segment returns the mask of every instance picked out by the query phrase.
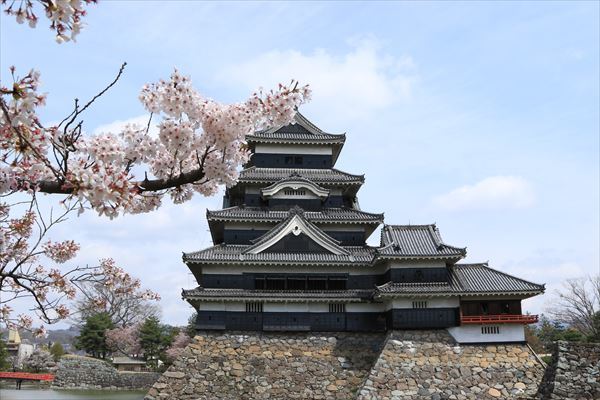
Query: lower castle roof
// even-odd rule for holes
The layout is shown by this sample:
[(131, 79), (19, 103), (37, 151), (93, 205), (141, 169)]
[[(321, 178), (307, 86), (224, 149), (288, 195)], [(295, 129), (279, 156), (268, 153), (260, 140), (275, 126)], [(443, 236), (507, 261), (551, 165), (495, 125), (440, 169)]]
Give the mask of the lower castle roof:
[(449, 267), (448, 282), (408, 283), (399, 283), (389, 282), (376, 288), (378, 297), (398, 297), (420, 295), (461, 295), (465, 296), (472, 295), (482, 296), (489, 295), (509, 295), (530, 296), (544, 293), (545, 287), (513, 276), (491, 268), (486, 264), (456, 264)]
[(187, 300), (220, 301), (225, 300), (236, 301), (243, 299), (277, 301), (295, 301), (299, 302), (312, 301), (324, 301), (363, 302), (371, 299), (373, 295), (373, 290), (340, 290), (318, 291), (257, 290), (237, 289), (219, 289), (198, 287), (190, 290), (183, 290), (182, 295)]
[(183, 291), (182, 296), (188, 300), (215, 301), (236, 301), (247, 299), (270, 301), (332, 301), (359, 302), (373, 300), (382, 300), (387, 298), (424, 296), (430, 297), (465, 296), (509, 296), (530, 297), (544, 292), (545, 287), (513, 276), (491, 268), (486, 264), (457, 264), (449, 267), (448, 282), (403, 283), (391, 282), (369, 289), (359, 289), (324, 291), (308, 291), (266, 290), (197, 288)]

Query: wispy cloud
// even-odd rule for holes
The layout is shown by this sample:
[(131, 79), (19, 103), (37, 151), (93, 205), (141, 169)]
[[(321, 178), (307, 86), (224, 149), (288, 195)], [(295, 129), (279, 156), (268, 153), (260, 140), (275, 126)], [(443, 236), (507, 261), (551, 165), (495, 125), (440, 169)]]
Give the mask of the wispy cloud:
[(317, 49), (310, 53), (302, 52), (294, 49), (269, 51), (247, 61), (225, 68), (219, 76), (220, 79), (237, 85), (241, 84), (252, 90), (260, 87), (271, 88), (280, 82), (284, 83), (293, 78), (303, 83), (308, 83), (315, 89), (312, 107), (326, 109), (328, 113), (339, 113), (347, 119), (361, 119), (371, 117), (377, 111), (390, 106), (396, 102), (409, 100), (416, 80), (416, 65), (410, 56), (394, 56), (382, 53), (381, 47), (374, 38), (350, 41), (351, 50), (343, 55), (337, 55), (324, 49)]
[(475, 209), (494, 209), (517, 208), (525, 208), (533, 205), (535, 198), (534, 191), (529, 182), (522, 177), (510, 176), (492, 176), (484, 179), (474, 184), (461, 186), (445, 194), (438, 196), (433, 199), (433, 203), (441, 208), (452, 210)]
[[(120, 132), (126, 125), (138, 125), (143, 127), (147, 126), (149, 119), (149, 115), (145, 114), (146, 115), (142, 115), (121, 120), (116, 120), (109, 123), (98, 126), (92, 131), (92, 134), (96, 134), (109, 132), (116, 133)], [(150, 134), (156, 134), (157, 132), (156, 124), (157, 120), (153, 118), (153, 123), (151, 123), (149, 131)]]

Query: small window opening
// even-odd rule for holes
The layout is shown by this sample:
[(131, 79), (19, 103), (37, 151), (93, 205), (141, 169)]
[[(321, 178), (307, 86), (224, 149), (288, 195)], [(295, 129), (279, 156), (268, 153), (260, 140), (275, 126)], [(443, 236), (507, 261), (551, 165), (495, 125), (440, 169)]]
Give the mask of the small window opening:
[(263, 312), (263, 303), (257, 302), (250, 302), (246, 303), (246, 312)]
[(420, 309), (427, 308), (428, 304), (427, 305), (427, 301), (413, 301), (412, 304), (412, 308), (415, 309)]
[(500, 334), (500, 327), (498, 326), (484, 326), (482, 327), (481, 328), (481, 333), (484, 334)]
[(345, 304), (329, 304), (329, 312), (334, 313), (341, 313), (345, 312)]

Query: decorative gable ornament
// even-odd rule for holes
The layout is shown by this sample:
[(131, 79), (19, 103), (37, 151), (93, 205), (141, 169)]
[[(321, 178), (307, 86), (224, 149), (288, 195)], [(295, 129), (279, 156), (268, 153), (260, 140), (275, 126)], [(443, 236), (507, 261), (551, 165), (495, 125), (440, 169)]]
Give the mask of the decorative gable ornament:
[(297, 236), (304, 234), (310, 239), (329, 252), (336, 255), (349, 255), (348, 251), (340, 246), (340, 242), (332, 238), (326, 234), (314, 224), (310, 222), (304, 217), (301, 209), (295, 207), (290, 210), (290, 215), (288, 218), (258, 239), (254, 244), (243, 252), (247, 254), (258, 254), (273, 246), (285, 237), (290, 234)]
[(320, 198), (323, 200), (329, 196), (330, 191), (307, 179), (299, 177), (291, 177), (286, 179), (283, 179), (261, 190), (262, 198), (267, 199), (276, 195), (287, 189), (290, 189), (294, 191), (298, 191), (304, 189), (310, 192), (315, 196)]

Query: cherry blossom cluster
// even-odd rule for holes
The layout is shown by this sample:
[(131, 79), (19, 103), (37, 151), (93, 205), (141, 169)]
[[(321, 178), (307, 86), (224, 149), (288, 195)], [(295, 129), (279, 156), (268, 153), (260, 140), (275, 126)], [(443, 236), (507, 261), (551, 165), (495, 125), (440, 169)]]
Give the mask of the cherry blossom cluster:
[(82, 25), (81, 19), (86, 15), (85, 6), (91, 3), (96, 3), (98, 0), (10, 0), (1, 0), (2, 5), (7, 7), (3, 10), (6, 14), (15, 16), (17, 23), (22, 24), (26, 21), (31, 28), (35, 28), (39, 19), (35, 12), (34, 7), (36, 3), (42, 5), (45, 16), (51, 21), (50, 27), (56, 34), (56, 42), (61, 43), (71, 40), (75, 41), (76, 37), (80, 32)]
[[(42, 106), (45, 96), (38, 94), (39, 74), (32, 72), (22, 79), (16, 79), (12, 88), (3, 88), (1, 102), (3, 112), (0, 118), (0, 143), (3, 153), (0, 159), (0, 194), (15, 191), (48, 191), (46, 183), (54, 184), (51, 193), (63, 193), (104, 215), (112, 218), (124, 213), (148, 212), (160, 207), (163, 196), (168, 193), (175, 203), (189, 201), (196, 192), (206, 196), (215, 194), (220, 185), (232, 186), (236, 182), (240, 167), (251, 157), (245, 142), (245, 136), (257, 129), (291, 123), (298, 107), (310, 98), (310, 90), (294, 81), (271, 92), (256, 91), (246, 102), (234, 104), (222, 104), (204, 97), (193, 88), (190, 78), (175, 70), (169, 79), (145, 86), (141, 91), (140, 100), (148, 111), (160, 119), (158, 136), (149, 135), (145, 126), (128, 125), (120, 132), (105, 132), (95, 135), (87, 135), (80, 130), (80, 125), (43, 128), (36, 115), (36, 107)], [(136, 178), (134, 171), (145, 170), (144, 179)]]
[(172, 344), (166, 351), (167, 357), (171, 360), (176, 360), (180, 356), (187, 345), (191, 342), (191, 338), (184, 332), (180, 331), (174, 339)]
[(107, 330), (105, 333), (106, 343), (107, 347), (113, 352), (120, 353), (130, 356), (136, 356), (141, 354), (142, 350), (139, 337), (140, 324), (134, 324), (134, 325)]
[[(140, 281), (127, 273), (111, 259), (102, 259), (97, 267), (73, 267), (69, 270), (62, 270), (58, 267), (52, 267), (50, 263), (63, 264), (74, 257), (79, 249), (79, 245), (71, 240), (55, 242), (51, 241), (41, 242), (48, 229), (58, 221), (64, 220), (63, 215), (54, 220), (43, 220), (33, 209), (38, 210), (37, 206), (33, 205), (18, 218), (12, 217), (10, 207), (6, 204), (0, 204), (0, 293), (0, 326), (24, 328), (38, 334), (44, 334), (43, 326), (33, 327), (34, 316), (23, 314), (16, 315), (10, 305), (12, 300), (29, 296), (33, 301), (32, 308), (37, 319), (50, 324), (70, 317), (71, 312), (66, 302), (74, 300), (82, 285), (88, 284), (101, 285), (115, 292), (146, 300), (160, 300), (159, 295), (149, 290), (142, 289)], [(98, 311), (104, 310), (105, 304), (99, 299), (95, 299)], [(74, 205), (65, 212), (75, 210)]]
[(56, 262), (62, 264), (76, 256), (75, 255), (80, 248), (80, 246), (72, 240), (64, 240), (66, 241), (53, 243), (54, 242), (50, 241), (46, 242), (43, 247), (44, 253), (47, 257)]

